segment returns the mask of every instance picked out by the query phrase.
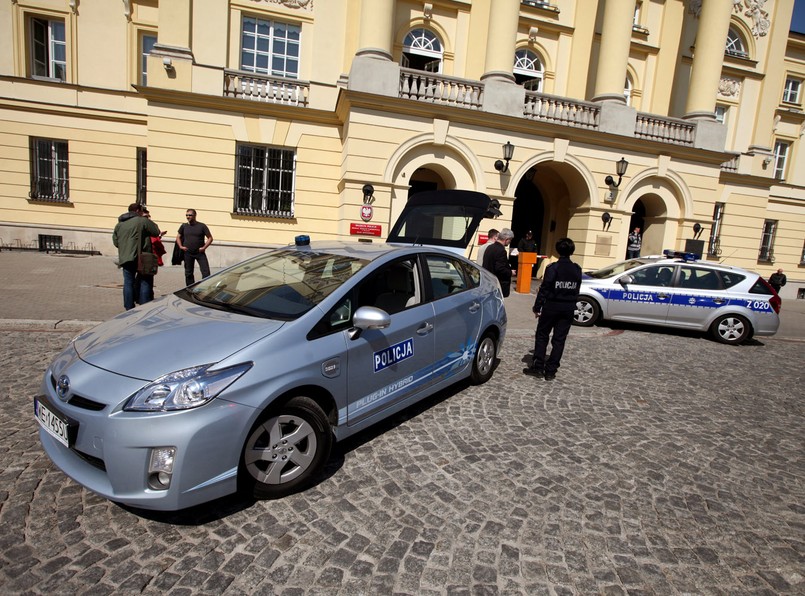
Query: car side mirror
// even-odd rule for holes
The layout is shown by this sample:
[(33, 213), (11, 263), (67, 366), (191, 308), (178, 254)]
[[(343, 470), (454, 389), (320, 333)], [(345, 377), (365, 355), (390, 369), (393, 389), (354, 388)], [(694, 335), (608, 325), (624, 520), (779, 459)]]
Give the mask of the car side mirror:
[(621, 285), (625, 287), (629, 284), (633, 284), (634, 283), (634, 279), (631, 275), (627, 274), (618, 279), (618, 281)]
[(383, 310), (375, 307), (368, 306), (364, 306), (357, 309), (353, 317), (353, 326), (363, 330), (374, 329), (383, 329), (389, 327), (391, 323), (390, 315)]

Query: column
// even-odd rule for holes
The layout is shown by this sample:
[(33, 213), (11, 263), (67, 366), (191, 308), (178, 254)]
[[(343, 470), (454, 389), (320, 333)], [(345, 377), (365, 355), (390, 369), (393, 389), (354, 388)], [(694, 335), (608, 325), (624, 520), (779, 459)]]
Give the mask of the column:
[(394, 0), (362, 0), (361, 5), (359, 40), (359, 48), (355, 56), (364, 56), (386, 60), (391, 60), (393, 18)]
[(695, 45), (685, 118), (713, 120), (719, 83), (721, 75), (725, 49), (733, 4), (733, 0), (706, 0), (702, 5)]
[(625, 104), (624, 91), (634, 18), (635, 0), (606, 0), (604, 6), (604, 12), (599, 50), (599, 60), (597, 69), (593, 101), (604, 101)]
[(520, 0), (497, 0), (491, 3), (487, 39), (485, 66), (485, 73), (481, 76), (482, 81), (494, 80), (514, 83), (513, 71), (515, 45), (518, 29), (520, 4)]

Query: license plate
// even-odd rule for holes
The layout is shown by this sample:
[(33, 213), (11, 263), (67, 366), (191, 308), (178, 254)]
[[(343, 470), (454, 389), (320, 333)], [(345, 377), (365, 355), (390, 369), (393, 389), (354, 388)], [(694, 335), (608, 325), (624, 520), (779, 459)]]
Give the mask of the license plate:
[(69, 447), (69, 433), (68, 435), (69, 424), (58, 415), (47, 407), (42, 403), (35, 399), (34, 402), (35, 418), (42, 428), (66, 447)]

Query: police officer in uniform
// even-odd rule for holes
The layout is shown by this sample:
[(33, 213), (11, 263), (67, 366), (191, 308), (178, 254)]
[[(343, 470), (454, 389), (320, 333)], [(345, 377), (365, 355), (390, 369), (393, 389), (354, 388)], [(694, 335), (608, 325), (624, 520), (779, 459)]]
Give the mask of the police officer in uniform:
[[(575, 243), (569, 238), (561, 238), (556, 244), (556, 250), (560, 257), (558, 261), (547, 267), (532, 310), (538, 319), (532, 365), (524, 370), (524, 373), (535, 376), (544, 376), (545, 380), (551, 380), (555, 377), (563, 352), (566, 339), (571, 326), (581, 283), (581, 268), (568, 258), (575, 252)], [(546, 359), (547, 344), (552, 331), (552, 348), (550, 356)]]

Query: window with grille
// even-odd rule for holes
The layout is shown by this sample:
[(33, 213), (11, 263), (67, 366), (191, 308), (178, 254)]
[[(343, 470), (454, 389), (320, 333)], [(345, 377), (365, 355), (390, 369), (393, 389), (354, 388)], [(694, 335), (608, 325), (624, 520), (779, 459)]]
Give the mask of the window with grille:
[(411, 31), (407, 34), (403, 42), (403, 51), (401, 61), (401, 66), (413, 69), (436, 73), (440, 73), (443, 54), (442, 44), (434, 33), (424, 28), (419, 28)]
[(783, 141), (776, 141), (774, 149), (774, 178), (780, 180), (784, 179), (786, 175), (788, 156), (790, 147), (790, 143)]
[(40, 18), (31, 18), (30, 22), (31, 34), (31, 76), (56, 79), (62, 81), (66, 81), (66, 47), (65, 26), (63, 21)]
[(236, 167), (235, 212), (239, 214), (286, 218), (294, 217), (294, 200), (295, 154), (293, 150), (280, 149), (254, 145), (240, 144), (237, 146)]
[(68, 145), (66, 141), (31, 138), (29, 142), (30, 156), (30, 198), (45, 201), (61, 201), (65, 202), (69, 200)]
[(517, 84), (523, 85), (526, 90), (539, 92), (542, 91), (543, 69), (541, 62), (537, 54), (530, 50), (526, 49), (519, 49), (515, 53), (513, 72)]
[(758, 260), (761, 261), (773, 262), (773, 249), (778, 221), (776, 220), (768, 220), (767, 218), (764, 222), (759, 251)]
[(147, 205), (147, 149), (143, 148), (137, 148), (136, 159), (137, 177), (136, 175), (137, 193), (137, 203), (143, 205)]
[(241, 51), (241, 70), (286, 78), (297, 79), (299, 75), (299, 68), (301, 33), (301, 27), (294, 25), (254, 17), (244, 16), (242, 22)]
[(141, 38), (140, 47), (140, 84), (144, 86), (148, 86), (147, 69), (148, 57), (157, 41), (157, 36), (147, 34), (143, 34)]
[(786, 80), (783, 97), (783, 101), (789, 103), (796, 104), (800, 104), (800, 92), (802, 83), (799, 79), (791, 78), (787, 78)]
[(734, 28), (730, 28), (728, 34), (725, 51), (727, 55), (744, 58), (748, 57), (745, 44), (741, 36)]
[(716, 202), (714, 206), (713, 218), (708, 245), (708, 255), (713, 256), (720, 256), (721, 252), (720, 243), (720, 233), (724, 215), (725, 203), (720, 202)]

